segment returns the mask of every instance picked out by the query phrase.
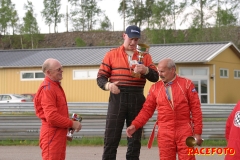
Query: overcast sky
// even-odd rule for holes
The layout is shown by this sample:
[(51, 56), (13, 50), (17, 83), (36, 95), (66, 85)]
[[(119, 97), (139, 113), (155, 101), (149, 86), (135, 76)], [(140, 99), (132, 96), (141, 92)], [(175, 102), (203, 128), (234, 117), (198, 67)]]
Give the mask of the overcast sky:
[[(101, 10), (105, 10), (105, 14), (107, 15), (114, 26), (114, 30), (117, 31), (122, 31), (123, 29), (123, 20), (120, 16), (117, 11), (119, 6), (120, 0), (103, 0), (97, 4), (101, 8)], [(41, 12), (43, 9), (43, 0), (28, 0), (31, 1), (34, 7), (34, 13), (37, 14), (37, 19), (41, 34), (42, 33), (49, 33), (49, 29), (47, 25), (45, 25), (44, 20), (43, 18), (42, 20)], [(17, 11), (21, 20), (21, 22), (24, 15), (25, 15), (24, 4), (27, 4), (27, 0), (11, 0), (14, 5), (15, 3), (15, 8)], [(64, 32), (66, 31), (66, 27), (65, 22), (66, 21), (62, 20), (62, 23), (58, 24), (58, 32)], [(62, 5), (61, 6), (61, 13), (66, 14), (66, 9), (67, 1), (69, 0), (61, 0)], [(54, 32), (53, 25), (51, 27), (51, 33), (53, 33)], [(71, 30), (71, 28), (73, 27), (69, 26), (69, 30)], [(68, 8), (69, 8), (70, 11), (70, 5)]]

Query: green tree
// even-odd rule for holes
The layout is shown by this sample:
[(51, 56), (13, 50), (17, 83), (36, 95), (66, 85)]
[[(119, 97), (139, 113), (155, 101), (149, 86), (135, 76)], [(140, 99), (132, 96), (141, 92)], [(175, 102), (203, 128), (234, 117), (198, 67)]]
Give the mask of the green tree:
[(213, 2), (213, 0), (189, 0), (185, 5), (186, 8), (184, 9), (192, 8), (189, 10), (191, 11), (186, 14), (185, 14), (183, 19), (182, 22), (185, 22), (189, 20), (190, 18), (192, 21), (191, 25), (190, 23), (190, 28), (201, 28), (199, 29), (205, 28), (210, 26), (208, 20), (213, 17), (213, 13), (211, 11), (214, 9), (212, 8), (216, 5), (215, 4), (211, 2)]
[(18, 14), (16, 10), (15, 9), (15, 5), (12, 5), (11, 8), (10, 12), (11, 10), (10, 15), (11, 13), (10, 18), (10, 24), (12, 28), (12, 32), (14, 36), (15, 33), (15, 28), (19, 25), (17, 23), (19, 20)]
[(148, 29), (150, 26), (150, 20), (152, 16), (153, 12), (152, 14), (152, 5), (154, 4), (154, 0), (146, 0), (145, 5), (144, 11), (146, 19)]
[(60, 23), (61, 23), (61, 19), (65, 16), (64, 15), (60, 13), (61, 4), (61, 0), (44, 0), (43, 3), (44, 4), (44, 8), (42, 12), (41, 11), (43, 18), (44, 16), (45, 22), (45, 24), (49, 26), (50, 28), (51, 24), (54, 24), (54, 33), (58, 32), (57, 31), (57, 24)]
[(169, 18), (171, 14), (171, 5), (165, 0), (161, 0), (153, 4), (152, 10), (153, 16), (152, 14), (151, 24), (154, 31), (155, 29), (159, 30), (157, 35), (155, 35), (158, 40), (159, 37), (159, 42), (164, 43), (166, 43), (166, 30), (172, 26), (172, 19)]
[[(228, 32), (237, 25), (238, 17), (237, 18), (239, 6), (239, 0), (216, 0), (214, 1), (215, 5), (215, 14), (214, 12), (215, 19), (215, 23), (212, 31), (211, 38), (212, 41), (223, 41), (227, 40), (226, 37), (230, 37), (229, 36), (231, 33)], [(235, 35), (237, 35), (236, 33)]]
[(111, 22), (107, 16), (105, 14), (104, 18), (100, 23), (100, 30), (108, 31), (111, 30), (112, 27)]
[(19, 23), (19, 24), (16, 29), (17, 29), (18, 32), (20, 36), (21, 49), (24, 49), (23, 37), (24, 35), (24, 29), (23, 24)]
[(185, 22), (190, 21), (190, 25), (188, 31), (188, 41), (192, 42), (201, 41), (205, 41), (205, 37), (204, 32), (205, 34), (205, 29), (212, 26), (211, 22), (210, 24), (210, 19), (213, 18), (214, 18), (214, 8), (216, 4), (212, 1), (214, 0), (188, 0), (185, 6), (187, 8), (185, 9), (190, 8), (188, 13), (184, 15), (184, 17), (182, 21), (182, 23)]
[(218, 22), (219, 27), (222, 26), (236, 25), (237, 21), (237, 19), (234, 14), (233, 14), (231, 10), (224, 10), (220, 9), (218, 12), (219, 21)]
[(182, 13), (183, 15), (183, 13), (186, 8), (187, 3), (186, 0), (169, 0), (168, 5), (170, 6), (169, 10), (170, 8), (170, 16), (172, 23), (171, 29), (172, 27), (175, 31), (177, 28), (177, 24), (180, 22), (177, 22), (177, 20)]
[(85, 31), (85, 30), (87, 27), (86, 13), (84, 8), (85, 8), (86, 4), (87, 5), (85, 0), (69, 0), (69, 3), (73, 6), (73, 10), (72, 8), (70, 12), (70, 17), (72, 24), (74, 32), (75, 31)]
[(131, 24), (138, 25), (136, 26), (141, 26), (144, 20), (145, 20), (145, 16), (143, 16), (144, 14), (144, 6), (142, 2), (142, 1), (137, 0), (133, 0), (133, 9), (129, 11), (130, 14), (128, 18), (129, 18), (128, 22)]
[(96, 24), (99, 17), (98, 16), (102, 13), (101, 9), (97, 6), (97, 2), (101, 0), (88, 0), (85, 2), (87, 2), (85, 6), (84, 7), (86, 13), (87, 27), (88, 31), (94, 30), (93, 29), (93, 28)]
[(118, 10), (118, 12), (123, 19), (123, 30), (125, 30), (125, 21), (130, 21), (127, 19), (132, 19), (130, 18), (135, 19), (131, 17), (134, 17), (134, 12), (137, 10), (134, 10), (134, 2), (131, 0), (122, 0), (120, 3)]
[(129, 24), (133, 24), (137, 26), (141, 27), (142, 24), (146, 21), (147, 21), (147, 16), (149, 16), (149, 14), (145, 14), (146, 10), (146, 9), (142, 1), (143, 0), (122, 0), (118, 9), (118, 13), (123, 17), (124, 21), (124, 29), (125, 27), (125, 21), (129, 22), (127, 23)]
[[(0, 27), (3, 34), (7, 36), (5, 37), (1, 37), (2, 41), (2, 45), (4, 49), (4, 46), (7, 45), (12, 48), (12, 37), (10, 32), (9, 32), (11, 27), (12, 29), (12, 33), (14, 36), (14, 31), (17, 24), (16, 23), (18, 19), (17, 13), (15, 9), (15, 5), (13, 4), (12, 4), (11, 0), (0, 0), (0, 7), (1, 5), (0, 12)], [(5, 43), (5, 45), (4, 45), (3, 43)]]
[(42, 16), (45, 20), (45, 24), (48, 25), (49, 29), (49, 34), (50, 32), (50, 27), (53, 22), (53, 20), (50, 14), (49, 14), (48, 10), (50, 10), (49, 7), (50, 9), (50, 4), (46, 2), (48, 1), (44, 0), (43, 4), (44, 2), (44, 9), (41, 13)]
[(217, 0), (217, 11), (215, 12), (216, 16), (216, 26), (219, 27), (223, 26), (236, 25), (237, 21), (237, 17), (236, 15), (238, 14), (237, 9), (239, 8), (240, 2), (239, 0)]
[(34, 14), (32, 2), (28, 1), (27, 0), (27, 4), (24, 5), (24, 7), (27, 12), (26, 12), (24, 17), (23, 18), (23, 22), (24, 22), (23, 26), (21, 30), (22, 31), (24, 35), (24, 40), (25, 38), (27, 42), (31, 42), (31, 46), (32, 50), (35, 46), (35, 49), (38, 45), (38, 41), (40, 38), (40, 33), (36, 18), (35, 18), (36, 16)]
[(0, 12), (0, 25), (1, 31), (3, 34), (4, 36), (6, 33), (7, 29), (9, 26), (10, 21), (11, 17), (11, 7), (13, 6), (11, 0), (0, 0), (0, 7), (1, 5)]
[(69, 1), (74, 8), (70, 12), (72, 24), (73, 24), (74, 30), (79, 30), (86, 31), (84, 30), (91, 31), (96, 26), (99, 21), (99, 17), (102, 13), (102, 10), (97, 6), (97, 2), (102, 1), (100, 0), (69, 0)]

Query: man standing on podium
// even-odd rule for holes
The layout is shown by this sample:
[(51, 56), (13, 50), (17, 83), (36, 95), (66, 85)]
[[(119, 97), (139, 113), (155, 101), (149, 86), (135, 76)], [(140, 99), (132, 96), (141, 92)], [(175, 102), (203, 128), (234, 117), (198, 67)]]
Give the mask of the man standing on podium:
[[(146, 80), (153, 82), (158, 82), (159, 76), (156, 67), (153, 63), (150, 54), (146, 54), (142, 57), (140, 57), (137, 47), (141, 32), (139, 27), (133, 25), (128, 27), (123, 35), (124, 43), (119, 47), (113, 49), (106, 53), (99, 70), (97, 78), (97, 83), (100, 88), (106, 91), (110, 91), (110, 94), (108, 107), (104, 141), (104, 149), (102, 159), (105, 160), (116, 160), (117, 149), (120, 141), (125, 120), (126, 120), (126, 126), (130, 126), (131, 122), (137, 115), (141, 109), (145, 99), (143, 92)], [(133, 134), (133, 138), (128, 138), (128, 147), (126, 155), (126, 160), (139, 160), (141, 144), (142, 127), (138, 131)], [(141, 58), (142, 62), (139, 62)]]

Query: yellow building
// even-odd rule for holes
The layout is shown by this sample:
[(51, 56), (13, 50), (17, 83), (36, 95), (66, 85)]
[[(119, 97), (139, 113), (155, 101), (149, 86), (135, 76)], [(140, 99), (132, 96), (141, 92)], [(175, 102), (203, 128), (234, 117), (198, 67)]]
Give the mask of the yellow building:
[[(64, 88), (68, 102), (108, 102), (109, 91), (103, 91), (97, 86), (96, 79), (98, 69), (106, 52), (117, 46), (107, 46), (105, 47), (92, 47), (70, 48), (41, 49), (33, 50), (4, 50), (0, 51), (0, 94), (7, 93), (15, 93), (19, 94), (24, 93), (35, 93), (43, 79), (44, 76), (41, 70), (42, 63), (48, 58), (56, 58), (62, 63), (64, 72), (63, 73), (62, 87)], [(215, 42), (211, 43), (193, 43), (171, 44), (166, 44), (150, 45), (150, 53), (156, 66), (161, 58), (172, 58), (176, 63), (177, 67), (177, 71), (180, 76), (184, 76), (191, 79), (195, 85), (202, 103), (207, 103), (211, 104), (220, 103), (236, 103), (240, 98), (238, 92), (240, 89), (240, 52), (236, 46), (231, 42)], [(147, 82), (144, 92), (146, 96), (152, 83)]]

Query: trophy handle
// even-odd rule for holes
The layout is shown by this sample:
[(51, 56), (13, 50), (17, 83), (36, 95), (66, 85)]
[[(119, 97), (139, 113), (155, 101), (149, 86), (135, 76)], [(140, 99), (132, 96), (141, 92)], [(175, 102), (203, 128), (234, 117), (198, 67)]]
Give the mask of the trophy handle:
[(146, 44), (140, 43), (142, 44), (138, 44), (137, 47), (137, 51), (143, 53), (149, 53), (149, 50), (150, 46)]
[(139, 54), (139, 62), (138, 60), (139, 64), (143, 64), (143, 60), (144, 54), (150, 53), (149, 52), (149, 50), (150, 46), (146, 44), (145, 44), (141, 43), (143, 44), (138, 44), (137, 46), (137, 50)]

